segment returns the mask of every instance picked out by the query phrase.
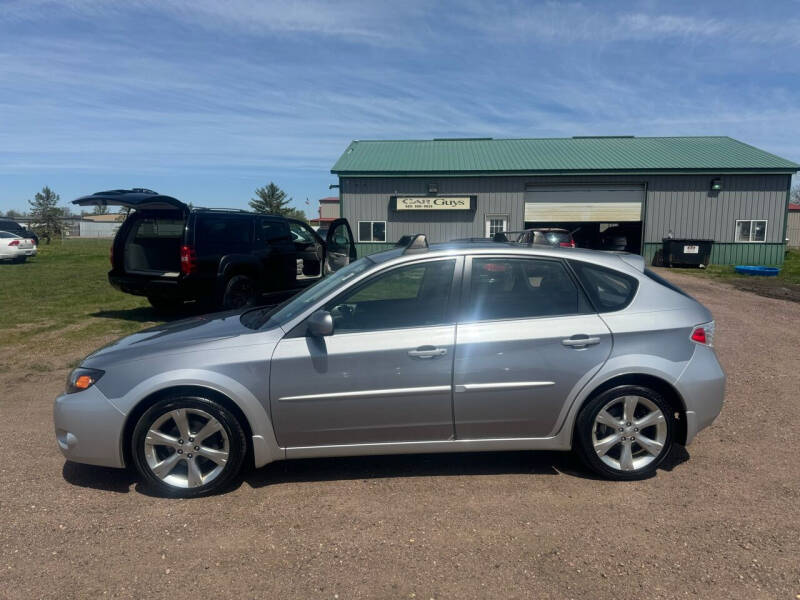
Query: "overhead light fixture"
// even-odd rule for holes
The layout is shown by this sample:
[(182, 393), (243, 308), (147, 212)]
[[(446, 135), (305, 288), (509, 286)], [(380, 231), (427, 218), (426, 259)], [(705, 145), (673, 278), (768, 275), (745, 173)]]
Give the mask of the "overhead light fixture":
[(721, 179), (717, 178), (711, 180), (711, 190), (714, 191), (718, 191), (722, 189), (722, 184)]
[(437, 194), (439, 190), (438, 188), (438, 184), (434, 183), (429, 183), (428, 186), (428, 193), (431, 194)]

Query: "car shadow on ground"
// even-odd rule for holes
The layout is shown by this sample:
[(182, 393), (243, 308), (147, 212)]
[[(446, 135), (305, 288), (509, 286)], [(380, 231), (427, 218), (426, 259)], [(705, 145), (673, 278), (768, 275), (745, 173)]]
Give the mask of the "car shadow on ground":
[[(255, 488), (285, 483), (387, 478), (477, 475), (567, 475), (585, 479), (600, 480), (604, 479), (588, 470), (574, 453), (555, 451), (506, 451), (496, 452), (454, 453), (306, 459), (282, 461), (270, 464), (260, 469), (251, 470), (243, 479), (246, 484)], [(676, 445), (660, 468), (669, 471), (690, 458), (684, 447)]]
[[(243, 483), (253, 488), (259, 488), (290, 483), (418, 477), (441, 477), (488, 475), (563, 475), (592, 480), (604, 480), (587, 469), (574, 453), (551, 451), (519, 451), (506, 452), (454, 453), (305, 459), (274, 462), (259, 469), (251, 469), (227, 491), (235, 490)], [(118, 469), (85, 465), (66, 461), (61, 472), (66, 482), (76, 486), (119, 493), (128, 493), (134, 488), (136, 492), (150, 496), (154, 494), (139, 482), (138, 476), (133, 469)], [(677, 444), (658, 470), (670, 471), (690, 458), (688, 451)]]

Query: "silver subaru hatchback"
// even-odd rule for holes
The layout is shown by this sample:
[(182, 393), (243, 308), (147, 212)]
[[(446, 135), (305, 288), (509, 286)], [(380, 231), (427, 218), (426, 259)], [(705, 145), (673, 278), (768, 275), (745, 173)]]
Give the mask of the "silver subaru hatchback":
[(57, 444), (70, 461), (115, 467), (134, 466), (146, 484), (162, 495), (190, 497), (224, 490), (247, 465), (257, 467), (282, 459), (383, 454), (513, 450), (576, 450), (590, 469), (610, 479), (631, 480), (651, 476), (675, 443), (686, 445), (721, 412), (726, 380), (713, 349), (714, 321), (706, 307), (644, 267), (642, 256), (561, 248), (490, 243), (432, 245), (420, 234), (401, 247), (354, 261), (280, 306), (189, 319), (133, 334), (91, 354), (69, 376), (66, 393), (56, 398), (54, 413)]

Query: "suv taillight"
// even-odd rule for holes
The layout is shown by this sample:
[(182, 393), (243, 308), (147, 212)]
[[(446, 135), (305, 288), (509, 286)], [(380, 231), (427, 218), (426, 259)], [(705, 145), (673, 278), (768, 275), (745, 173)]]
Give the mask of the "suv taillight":
[(181, 270), (182, 274), (187, 275), (193, 273), (197, 267), (197, 258), (195, 250), (191, 246), (185, 245), (181, 247)]
[(694, 328), (690, 336), (691, 340), (697, 343), (709, 346), (713, 346), (713, 341), (715, 326), (715, 322), (711, 321), (697, 326)]

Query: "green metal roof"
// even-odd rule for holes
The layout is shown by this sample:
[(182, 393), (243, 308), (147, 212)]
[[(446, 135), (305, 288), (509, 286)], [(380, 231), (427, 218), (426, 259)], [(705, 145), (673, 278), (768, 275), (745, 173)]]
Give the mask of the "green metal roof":
[(726, 136), (712, 137), (655, 137), (609, 136), (602, 137), (545, 138), (535, 139), (494, 139), (488, 138), (413, 140), (379, 140), (353, 141), (332, 168), (332, 173), (344, 176), (457, 174), (546, 173), (562, 174), (624, 172), (694, 172), (703, 171), (794, 172), (800, 169), (800, 165)]

